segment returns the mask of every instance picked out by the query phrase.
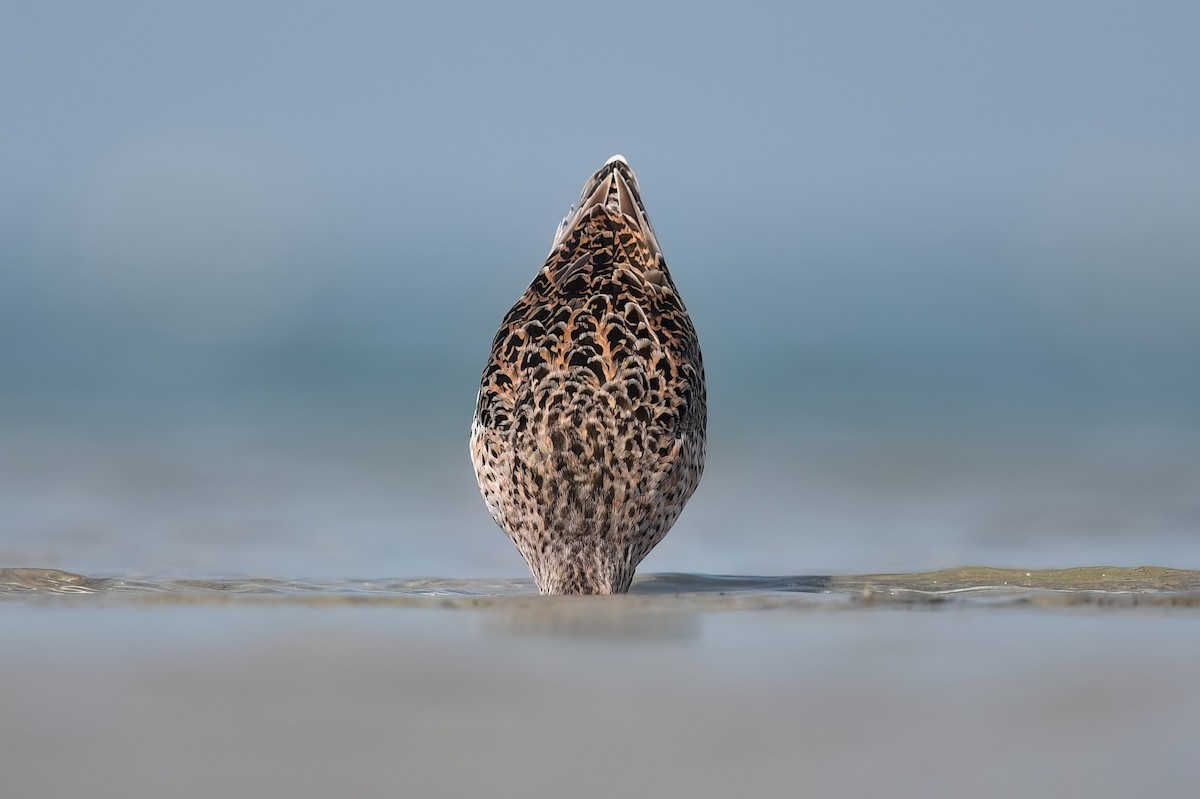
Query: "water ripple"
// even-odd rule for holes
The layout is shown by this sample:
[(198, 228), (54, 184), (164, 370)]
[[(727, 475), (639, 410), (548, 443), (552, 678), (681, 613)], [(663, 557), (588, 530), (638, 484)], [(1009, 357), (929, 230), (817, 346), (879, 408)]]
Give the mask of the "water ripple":
[[(1145, 566), (1141, 567), (1087, 567), (1047, 570), (1029, 570), (969, 567), (922, 573), (859, 575), (743, 576), (669, 573), (640, 576), (624, 603), (668, 607), (673, 603), (711, 610), (786, 607), (852, 608), (902, 606), (1000, 605), (1200, 608), (1200, 571)], [(243, 577), (228, 579), (157, 579), (113, 576), (95, 577), (46, 568), (0, 568), (0, 600), (58, 601), (91, 599), (132, 603), (212, 604), (249, 601), (312, 604), (369, 604), (441, 607), (486, 607), (580, 600), (576, 598), (542, 599), (527, 579), (354, 579), (315, 581)]]

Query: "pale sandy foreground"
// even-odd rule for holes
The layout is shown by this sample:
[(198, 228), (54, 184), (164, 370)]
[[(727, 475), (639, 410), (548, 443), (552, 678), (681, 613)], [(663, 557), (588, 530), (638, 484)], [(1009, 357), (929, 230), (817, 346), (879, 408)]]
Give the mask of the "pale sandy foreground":
[(1194, 733), (1199, 715), (1200, 613), (1191, 602), (1133, 602), (1139, 594), (1116, 590), (1104, 601), (1064, 604), (968, 600), (932, 603), (819, 600), (718, 609), (668, 594), (597, 600), (513, 600), (480, 607), (289, 601), (275, 601), (94, 601), (91, 595), (4, 603), (0, 652), (0, 794), (7, 797), (119, 796), (123, 797), (532, 796), (1112, 797), (1192, 794), (1200, 780)]

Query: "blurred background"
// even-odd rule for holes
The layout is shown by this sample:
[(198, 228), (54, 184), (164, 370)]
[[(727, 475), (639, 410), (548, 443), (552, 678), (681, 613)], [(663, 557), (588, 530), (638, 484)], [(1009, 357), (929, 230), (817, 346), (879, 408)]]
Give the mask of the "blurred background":
[(945, 3), (557, 4), (242, 3), (9, 2), (0, 22), (0, 563), (118, 574), (314, 577), (524, 575), (524, 567), (479, 500), (465, 447), (479, 375), (499, 320), (541, 265), (556, 226), (591, 171), (617, 151), (628, 157), (704, 347), (710, 394), (710, 461), (704, 484), (674, 531), (646, 562), (645, 571), (812, 573), (929, 569), (978, 563), (1023, 567), (1145, 563), (1200, 568), (1200, 106), (1193, 99), (1200, 6), (1186, 3)]

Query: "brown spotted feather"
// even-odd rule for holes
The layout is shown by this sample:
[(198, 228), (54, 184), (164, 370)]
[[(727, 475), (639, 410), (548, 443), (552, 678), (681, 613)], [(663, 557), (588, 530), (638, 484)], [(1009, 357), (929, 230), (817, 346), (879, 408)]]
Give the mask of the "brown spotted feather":
[(525, 558), (541, 593), (620, 593), (628, 590), (637, 565), (670, 529), (700, 480), (705, 458), (706, 399), (703, 367), (697, 336), (649, 225), (633, 171), (618, 155), (590, 178), (579, 203), (560, 227), (548, 259), (530, 286), (502, 321), (483, 375), (471, 435), (471, 453), (479, 486), (491, 514)]

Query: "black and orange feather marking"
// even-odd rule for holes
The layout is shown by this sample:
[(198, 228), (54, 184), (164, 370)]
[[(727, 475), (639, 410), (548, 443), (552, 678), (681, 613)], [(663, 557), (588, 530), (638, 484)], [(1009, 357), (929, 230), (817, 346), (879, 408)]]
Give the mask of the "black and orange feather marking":
[(668, 270), (643, 205), (636, 177), (623, 158), (615, 156), (588, 180), (578, 204), (561, 223), (544, 267), (501, 323), (481, 382), (470, 443), (477, 480), (490, 512), (527, 561), (541, 593), (620, 593), (628, 590), (637, 565), (668, 532), (700, 481), (705, 461), (706, 405), (704, 370), (696, 332)]

